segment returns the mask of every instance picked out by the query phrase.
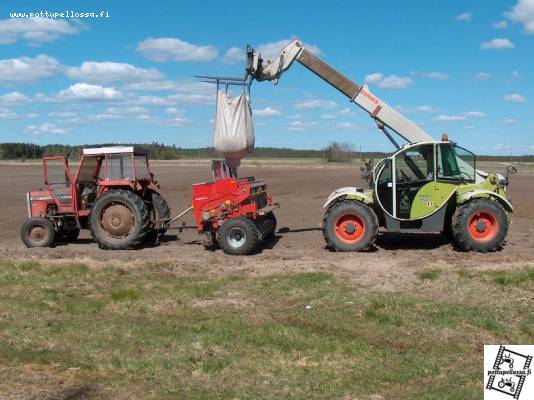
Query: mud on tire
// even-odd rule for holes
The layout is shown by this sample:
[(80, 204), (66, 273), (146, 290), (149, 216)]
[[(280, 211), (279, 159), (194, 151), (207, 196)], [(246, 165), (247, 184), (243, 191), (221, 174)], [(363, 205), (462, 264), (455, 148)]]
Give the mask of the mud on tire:
[(346, 200), (335, 204), (329, 208), (325, 214), (323, 221), (323, 235), (329, 248), (333, 250), (342, 252), (365, 251), (371, 248), (374, 244), (378, 231), (378, 219), (375, 212), (369, 207), (362, 203)]
[(476, 199), (457, 209), (452, 218), (452, 231), (453, 237), (458, 246), (465, 251), (490, 252), (498, 250), (501, 246), (507, 234), (509, 223), (506, 212), (500, 204), (494, 201), (487, 199)]
[(130, 191), (121, 189), (114, 189), (106, 192), (96, 200), (89, 217), (89, 223), (91, 232), (94, 239), (102, 248), (111, 249), (125, 249), (138, 247), (143, 241), (148, 233), (148, 228), (150, 221), (150, 217), (148, 208), (142, 198), (136, 194)]
[(37, 247), (51, 247), (54, 243), (56, 233), (54, 223), (48, 219), (40, 217), (33, 217), (26, 220), (21, 227), (21, 239), (26, 246), (30, 248)]
[(224, 252), (231, 255), (247, 255), (256, 252), (261, 242), (261, 234), (254, 222), (244, 217), (239, 217), (230, 219), (223, 223), (217, 233), (217, 242)]

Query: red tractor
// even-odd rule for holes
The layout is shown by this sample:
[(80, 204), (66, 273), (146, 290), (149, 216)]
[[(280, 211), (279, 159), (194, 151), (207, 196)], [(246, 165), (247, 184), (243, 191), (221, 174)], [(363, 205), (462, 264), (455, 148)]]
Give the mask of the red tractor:
[(67, 160), (64, 156), (47, 157), (43, 158), (43, 172), (46, 189), (27, 193), (26, 198), (28, 217), (21, 229), (21, 238), (27, 247), (51, 247), (57, 239), (74, 240), (78, 237), (81, 228), (89, 228), (93, 237), (100, 247), (108, 249), (123, 249), (136, 247), (146, 240), (157, 236), (161, 221), (169, 220), (170, 214), (168, 204), (158, 191), (158, 185), (151, 172), (146, 150), (130, 146), (115, 146), (89, 149), (84, 149), (77, 172), (73, 177), (69, 169)]

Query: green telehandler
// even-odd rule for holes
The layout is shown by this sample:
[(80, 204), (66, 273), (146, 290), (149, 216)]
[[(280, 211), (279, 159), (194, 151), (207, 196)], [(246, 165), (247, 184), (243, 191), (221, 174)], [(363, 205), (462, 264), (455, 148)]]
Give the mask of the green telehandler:
[[(516, 172), (514, 167), (507, 167), (506, 176), (477, 170), (476, 155), (448, 139), (445, 133), (440, 141), (435, 140), (414, 123), (371, 93), (367, 87), (358, 85), (317, 57), (298, 40), (293, 40), (272, 60), (264, 60), (253, 48), (247, 47), (246, 72), (245, 80), (270, 81), (276, 84), (281, 75), (297, 61), (345, 95), (354, 103), (369, 114), (377, 126), (396, 147), (396, 151), (380, 161), (373, 167), (369, 164), (362, 172), (368, 179), (371, 188), (343, 187), (331, 193), (324, 204), (323, 235), (329, 247), (337, 251), (365, 251), (373, 246), (380, 227), (390, 232), (441, 232), (453, 239), (461, 249), (482, 252), (496, 251), (501, 247), (507, 234), (513, 208), (507, 194), (510, 173)], [(395, 140), (392, 131), (405, 140), (406, 144), (401, 145)]]

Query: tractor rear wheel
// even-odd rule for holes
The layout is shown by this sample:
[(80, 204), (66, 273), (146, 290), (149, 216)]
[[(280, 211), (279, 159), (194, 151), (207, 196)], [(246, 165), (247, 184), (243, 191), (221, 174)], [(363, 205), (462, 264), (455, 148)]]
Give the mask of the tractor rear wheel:
[(135, 193), (131, 191), (120, 189), (114, 189), (106, 192), (97, 199), (91, 211), (89, 218), (90, 229), (93, 237), (100, 247), (108, 249), (119, 249), (134, 248), (140, 245), (143, 241), (148, 233), (148, 228), (150, 221), (149, 210), (142, 198)]
[(452, 232), (455, 241), (460, 248), (467, 251), (486, 252), (490, 252), (498, 250), (501, 246), (507, 234), (509, 224), (506, 212), (502, 206), (496, 202), (488, 199), (476, 199), (458, 208), (455, 212), (452, 219)]
[(343, 252), (364, 251), (370, 249), (373, 245), (376, 239), (378, 232), (378, 219), (374, 211), (369, 207), (364, 204), (353, 201), (346, 200), (338, 203), (329, 208), (325, 214), (323, 221), (323, 235), (328, 246), (333, 250)]
[(54, 244), (55, 236), (55, 227), (52, 221), (48, 219), (40, 217), (32, 217), (24, 222), (21, 228), (21, 238), (26, 247), (32, 248), (35, 247), (50, 247)]
[[(170, 209), (167, 202), (163, 196), (158, 192), (150, 189), (145, 193), (145, 198), (150, 204), (152, 209), (150, 211), (152, 222), (164, 220), (169, 219), (171, 214)], [(157, 233), (162, 235), (166, 233), (167, 229), (162, 227)]]
[(231, 255), (247, 255), (253, 253), (257, 250), (261, 240), (261, 233), (253, 221), (243, 217), (237, 217), (228, 220), (222, 224), (217, 233), (217, 242), (224, 252)]

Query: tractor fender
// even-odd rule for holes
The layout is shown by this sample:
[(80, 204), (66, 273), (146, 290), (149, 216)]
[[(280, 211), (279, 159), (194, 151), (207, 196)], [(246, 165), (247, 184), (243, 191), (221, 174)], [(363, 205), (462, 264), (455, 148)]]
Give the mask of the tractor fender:
[(364, 193), (360, 191), (355, 187), (345, 187), (338, 189), (331, 193), (328, 197), (326, 201), (323, 206), (324, 209), (327, 209), (341, 197), (349, 196), (357, 201), (364, 203), (369, 203), (369, 199), (365, 195)]
[(489, 190), (481, 189), (470, 191), (463, 193), (459, 196), (457, 200), (458, 204), (462, 204), (470, 200), (478, 198), (485, 198), (489, 197), (495, 200), (501, 204), (508, 212), (513, 212), (513, 207), (509, 200), (499, 194)]

